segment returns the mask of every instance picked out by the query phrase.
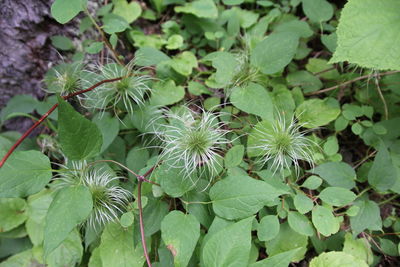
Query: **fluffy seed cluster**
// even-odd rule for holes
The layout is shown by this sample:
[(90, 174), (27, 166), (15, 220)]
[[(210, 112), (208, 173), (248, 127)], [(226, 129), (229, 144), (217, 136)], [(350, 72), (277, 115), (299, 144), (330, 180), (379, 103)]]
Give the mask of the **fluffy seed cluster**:
[(67, 95), (75, 91), (80, 89), (82, 86), (81, 74), (83, 70), (84, 65), (80, 62), (76, 62), (74, 63), (62, 63), (50, 69), (46, 74), (43, 81), (44, 81), (46, 87), (45, 91), (51, 93), (59, 93), (62, 95)]
[(270, 163), (270, 166), (274, 173), (278, 171), (282, 171), (285, 168), (289, 169), (293, 163), (297, 176), (299, 173), (299, 161), (302, 160), (306, 161), (313, 166), (315, 162), (313, 154), (313, 148), (318, 147), (316, 143), (306, 136), (311, 131), (301, 131), (302, 124), (297, 123), (294, 117), (288, 122), (282, 117), (280, 117), (273, 122), (264, 121), (260, 123), (254, 128), (250, 138), (254, 141), (250, 149), (259, 151), (260, 158), (262, 164)]
[(115, 63), (110, 63), (99, 67), (100, 74), (88, 72), (85, 76), (88, 76), (87, 80), (94, 80), (97, 82), (121, 77), (125, 77), (119, 81), (104, 84), (100, 86), (93, 91), (87, 92), (83, 98), (84, 107), (93, 108), (103, 110), (105, 110), (112, 107), (116, 113), (117, 108), (125, 109), (128, 113), (132, 113), (135, 105), (140, 105), (144, 104), (146, 94), (150, 91), (148, 84), (149, 81), (153, 79), (151, 76), (140, 73), (140, 70), (136, 69), (133, 61), (124, 67)]
[(84, 160), (80, 162), (72, 162), (71, 167), (63, 166), (63, 169), (56, 178), (58, 182), (56, 187), (59, 188), (76, 185), (84, 185), (89, 189), (92, 195), (93, 205), (93, 209), (90, 215), (86, 221), (86, 225), (96, 230), (99, 227), (101, 227), (108, 223), (118, 219), (118, 215), (124, 211), (128, 204), (131, 197), (131, 193), (117, 185), (115, 185), (115, 181), (121, 178), (121, 177), (114, 176), (109, 172), (101, 168), (97, 169), (88, 166)]
[(160, 131), (155, 133), (162, 140), (160, 160), (162, 160), (172, 168), (178, 168), (188, 177), (195, 173), (199, 175), (207, 170), (212, 175), (216, 174), (217, 168), (220, 164), (221, 154), (225, 146), (230, 141), (225, 138), (227, 130), (222, 129), (223, 125), (219, 120), (220, 114), (215, 114), (202, 110), (202, 113), (197, 113), (187, 107), (183, 107), (179, 112), (175, 113), (167, 110), (165, 118), (169, 123)]

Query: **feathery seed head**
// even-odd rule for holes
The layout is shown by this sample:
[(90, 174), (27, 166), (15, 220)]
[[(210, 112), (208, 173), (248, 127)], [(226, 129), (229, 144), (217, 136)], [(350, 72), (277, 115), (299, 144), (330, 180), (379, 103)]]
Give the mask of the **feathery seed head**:
[(83, 70), (83, 64), (79, 62), (72, 63), (62, 63), (51, 68), (45, 75), (44, 80), (43, 80), (47, 88), (45, 91), (49, 93), (59, 93), (62, 95), (67, 95), (76, 91), (77, 90), (81, 89), (82, 85), (81, 75)]
[(125, 77), (118, 81), (110, 83), (106, 83), (100, 86), (93, 91), (86, 93), (84, 98), (85, 106), (89, 108), (94, 108), (104, 110), (112, 106), (115, 112), (118, 107), (123, 107), (128, 113), (132, 114), (135, 105), (140, 105), (144, 104), (144, 100), (146, 95), (150, 90), (148, 83), (152, 78), (151, 76), (140, 73), (140, 70), (136, 70), (133, 61), (124, 67), (118, 64), (114, 63), (107, 64), (99, 67), (100, 74), (92, 74), (97, 82), (104, 80), (112, 79), (120, 77)]
[(315, 162), (313, 154), (313, 147), (319, 147), (316, 143), (305, 135), (310, 131), (301, 131), (302, 124), (297, 123), (293, 117), (288, 123), (283, 117), (278, 117), (278, 119), (272, 122), (266, 121), (259, 122), (253, 129), (249, 137), (248, 144), (248, 154), (253, 157), (260, 156), (260, 160), (262, 164), (270, 163), (270, 166), (275, 174), (277, 170), (281, 171), (285, 168), (289, 169), (293, 163), (297, 176), (299, 173), (299, 161), (302, 160), (306, 161), (313, 166)]
[(76, 185), (82, 185), (87, 187), (90, 191), (92, 195), (93, 205), (93, 210), (86, 221), (86, 225), (96, 230), (98, 226), (101, 227), (110, 222), (117, 220), (119, 214), (123, 212), (128, 205), (131, 193), (117, 185), (115, 183), (120, 177), (113, 176), (110, 172), (103, 169), (104, 168), (97, 169), (87, 165), (86, 161), (73, 162), (71, 167), (62, 166), (64, 170), (58, 174), (57, 180), (60, 182), (56, 185), (56, 188), (61, 188)]
[(184, 174), (188, 177), (193, 173), (200, 174), (206, 170), (212, 175), (217, 174), (217, 168), (220, 164), (221, 155), (220, 154), (224, 149), (225, 145), (230, 142), (225, 137), (227, 130), (222, 129), (223, 124), (217, 118), (222, 114), (213, 114), (203, 110), (202, 113), (197, 113), (185, 106), (178, 113), (174, 113), (168, 110), (165, 116), (169, 123), (160, 131), (156, 133), (162, 142), (161, 146), (162, 150), (160, 157), (169, 167), (181, 169)]

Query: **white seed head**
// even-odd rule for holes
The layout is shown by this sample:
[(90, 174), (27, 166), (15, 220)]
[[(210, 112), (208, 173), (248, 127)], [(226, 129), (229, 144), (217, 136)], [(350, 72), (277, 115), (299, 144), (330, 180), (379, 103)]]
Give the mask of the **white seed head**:
[(84, 65), (80, 62), (76, 62), (72, 63), (62, 63), (51, 68), (46, 74), (43, 81), (47, 89), (42, 89), (49, 93), (60, 93), (61, 96), (67, 95), (81, 89), (83, 84), (81, 77)]
[(56, 188), (61, 188), (76, 185), (82, 185), (87, 187), (90, 191), (92, 195), (93, 205), (93, 209), (86, 221), (86, 226), (93, 228), (95, 230), (99, 227), (101, 227), (110, 222), (117, 220), (120, 213), (124, 211), (128, 205), (131, 197), (131, 193), (119, 186), (115, 185), (115, 181), (122, 178), (114, 175), (102, 168), (95, 168), (87, 165), (86, 161), (71, 162), (71, 167), (64, 166), (56, 178), (57, 181)]
[(294, 117), (288, 122), (283, 118), (279, 116), (274, 122), (263, 121), (259, 123), (254, 127), (249, 139), (253, 139), (253, 144), (248, 148), (259, 152), (260, 160), (262, 164), (270, 163), (273, 172), (281, 171), (285, 168), (289, 169), (293, 163), (297, 175), (299, 175), (299, 161), (302, 160), (306, 161), (313, 167), (315, 162), (313, 149), (319, 146), (306, 135), (310, 130), (302, 131), (302, 124), (297, 123)]
[(223, 129), (223, 125), (218, 118), (221, 114), (215, 114), (202, 110), (202, 113), (197, 113), (185, 106), (177, 114), (168, 110), (164, 116), (168, 123), (159, 131), (155, 134), (160, 138), (162, 143), (161, 147), (162, 151), (160, 155), (160, 159), (172, 168), (180, 168), (186, 177), (190, 177), (194, 173), (199, 175), (206, 170), (213, 176), (217, 173), (217, 168), (220, 164), (221, 155), (226, 144), (230, 142), (225, 136), (228, 131)]

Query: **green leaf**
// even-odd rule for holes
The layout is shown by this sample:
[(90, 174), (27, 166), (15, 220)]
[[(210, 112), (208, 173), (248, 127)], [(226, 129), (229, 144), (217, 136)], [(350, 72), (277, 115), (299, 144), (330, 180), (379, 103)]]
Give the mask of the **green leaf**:
[(129, 26), (129, 25), (125, 19), (117, 15), (113, 14), (106, 14), (103, 18), (103, 29), (106, 33), (111, 34), (112, 34), (125, 31)]
[(115, 14), (125, 19), (129, 24), (135, 21), (141, 14), (142, 10), (140, 4), (135, 1), (128, 3), (127, 0), (113, 0), (114, 7), (113, 12)]
[(313, 128), (325, 125), (334, 120), (339, 116), (340, 112), (340, 108), (336, 105), (330, 103), (329, 101), (320, 99), (311, 99), (304, 101), (301, 105), (297, 107), (296, 111), (296, 115), (299, 119), (300, 123), (304, 124), (303, 126), (307, 128)]
[(247, 266), (249, 258), (251, 245), (251, 229), (254, 218), (250, 217), (228, 226), (213, 234), (205, 243), (202, 253), (203, 266), (211, 267), (232, 266)]
[(184, 98), (185, 91), (183, 87), (181, 86), (176, 86), (175, 82), (173, 80), (169, 80), (165, 82), (158, 82), (153, 85), (152, 95), (150, 99), (150, 104), (154, 106), (162, 106), (171, 105), (176, 103), (180, 101)]
[(238, 166), (242, 161), (244, 154), (244, 146), (242, 145), (236, 145), (231, 148), (228, 151), (225, 155), (224, 161), (225, 163), (225, 167), (228, 168)]
[(64, 36), (59, 35), (55, 35), (50, 38), (53, 46), (61, 50), (68, 51), (68, 50), (72, 50), (74, 47), (72, 41), (68, 38)]
[(309, 236), (315, 235), (314, 234), (314, 230), (311, 223), (308, 218), (304, 215), (294, 211), (290, 211), (288, 215), (288, 221), (289, 225), (293, 230), (302, 235)]
[(212, 62), (212, 66), (216, 69), (216, 73), (213, 75), (216, 83), (222, 87), (229, 85), (237, 72), (236, 70), (237, 64), (239, 64), (238, 60), (236, 59), (234, 55), (228, 52), (218, 51), (219, 52), (214, 52), (207, 55), (203, 60), (208, 62), (208, 60)]
[(165, 163), (156, 169), (154, 176), (157, 177), (162, 189), (169, 195), (173, 197), (180, 197), (186, 192), (193, 188), (195, 184), (193, 183), (198, 179), (194, 177), (185, 177), (184, 172), (177, 168), (172, 168)]
[[(147, 161), (148, 161), (150, 156), (148, 150), (144, 148), (140, 147), (133, 147), (129, 152), (126, 159), (126, 163), (127, 167), (136, 173), (139, 173), (140, 170), (146, 166)], [(136, 177), (131, 176), (135, 179)]]
[(396, 169), (393, 164), (392, 159), (385, 145), (382, 141), (381, 143), (371, 168), (368, 174), (368, 180), (369, 184), (373, 186), (377, 190), (381, 192), (387, 191), (387, 190), (391, 189), (396, 182), (398, 178), (398, 174)]
[(319, 198), (325, 202), (333, 206), (337, 206), (339, 207), (344, 206), (350, 203), (355, 200), (357, 196), (351, 191), (347, 189), (339, 187), (327, 187), (319, 194)]
[(313, 210), (312, 213), (312, 221), (315, 227), (321, 234), (325, 236), (329, 236), (334, 233), (338, 232), (340, 226), (338, 221), (332, 213), (332, 211), (327, 208), (326, 207), (317, 205)]
[(46, 261), (47, 266), (51, 267), (56, 266), (75, 266), (80, 263), (83, 255), (82, 241), (79, 233), (75, 228), (68, 236), (58, 247), (47, 256)]
[(303, 38), (308, 38), (312, 36), (313, 32), (307, 22), (295, 19), (281, 24), (278, 24), (274, 29), (275, 32), (288, 32), (292, 34), (298, 35)]
[(89, 46), (85, 48), (85, 51), (90, 54), (96, 54), (100, 52), (103, 48), (104, 46), (103, 42), (94, 42), (89, 45)]
[(25, 225), (27, 232), (32, 243), (37, 246), (42, 244), (43, 240), (46, 215), (49, 207), (53, 199), (53, 192), (46, 189), (34, 195), (29, 196), (28, 201), (28, 205), (27, 210), (28, 218)]
[(233, 105), (239, 109), (245, 112), (256, 115), (268, 120), (272, 120), (273, 116), (273, 105), (269, 94), (267, 90), (262, 86), (255, 83), (251, 83), (245, 87), (237, 87), (233, 89), (230, 99)]
[(70, 104), (60, 98), (59, 97), (58, 128), (59, 132), (58, 133), (62, 150), (69, 160), (80, 160), (96, 156), (101, 150), (103, 139), (101, 132), (95, 124), (84, 117), (76, 111), (73, 108)]
[(304, 93), (307, 93), (316, 91), (322, 88), (323, 85), (320, 79), (314, 75), (305, 70), (301, 70), (289, 74), (286, 78), (288, 85), (294, 87), (298, 86), (302, 88)]
[(169, 63), (170, 66), (177, 72), (185, 76), (188, 76), (192, 73), (192, 69), (196, 67), (198, 65), (196, 56), (191, 52), (189, 51), (184, 51), (184, 52), (174, 57)]
[(38, 192), (45, 187), (52, 177), (52, 171), (48, 157), (37, 151), (14, 151), (0, 170), (0, 197), (25, 197)]
[(304, 214), (310, 211), (311, 211), (314, 206), (313, 201), (303, 193), (298, 193), (294, 198), (294, 204), (296, 209), (302, 214)]
[(84, 10), (87, 1), (85, 0), (55, 0), (51, 7), (51, 12), (52, 16), (56, 19), (56, 21), (62, 24), (64, 24), (68, 22), (76, 16), (79, 12)]
[(340, 187), (348, 189), (352, 189), (355, 185), (356, 174), (354, 170), (351, 166), (346, 163), (342, 162), (329, 162), (320, 165), (312, 170), (312, 173), (318, 174), (321, 178), (325, 180), (330, 186)]
[(47, 255), (61, 244), (75, 227), (86, 219), (92, 210), (93, 203), (92, 200), (92, 196), (88, 188), (81, 185), (77, 186), (72, 186), (61, 189), (54, 198), (49, 208), (46, 218), (46, 223), (44, 233), (44, 247), (45, 255)]
[(187, 266), (190, 259), (193, 253), (198, 240), (200, 236), (200, 224), (194, 216), (189, 214), (185, 214), (179, 211), (172, 211), (164, 218), (161, 224), (161, 236), (166, 246), (172, 254), (174, 259), (174, 266), (179, 267), (183, 267)]
[(251, 64), (259, 68), (263, 74), (272, 74), (276, 73), (280, 71), (291, 62), (293, 58), (296, 53), (299, 42), (299, 37), (289, 32), (281, 32), (279, 33), (273, 33), (268, 36), (256, 46), (253, 50), (251, 54)]
[(366, 229), (373, 230), (377, 231), (382, 229), (382, 223), (379, 206), (375, 202), (368, 200), (355, 201), (354, 206), (359, 207), (359, 210), (356, 216), (350, 217), (350, 224), (354, 234), (356, 235), (360, 233)]
[(286, 221), (280, 225), (279, 233), (274, 239), (270, 240), (265, 243), (267, 253), (271, 257), (279, 254), (285, 252), (290, 251), (294, 249), (298, 249), (291, 259), (293, 261), (299, 261), (303, 259), (305, 254), (307, 250), (308, 237), (300, 234), (291, 229)]
[(192, 14), (200, 18), (217, 18), (218, 14), (218, 11), (216, 6), (213, 0), (196, 0), (192, 2), (186, 2), (184, 6), (178, 6), (174, 8), (175, 12), (179, 13), (183, 13)]
[(344, 252), (332, 251), (330, 252), (325, 252), (319, 255), (319, 256), (312, 259), (309, 266), (312, 267), (327, 267), (325, 266), (334, 267), (368, 267), (368, 264), (367, 264), (363, 261), (356, 258)]
[(257, 236), (260, 241), (268, 241), (273, 239), (278, 235), (280, 227), (279, 221), (277, 216), (273, 215), (268, 215), (263, 217), (258, 225), (257, 230)]
[(134, 241), (134, 236), (133, 227), (125, 228), (116, 223), (111, 223), (106, 226), (102, 234), (100, 246), (98, 247), (101, 260), (102, 266), (135, 267), (143, 266), (145, 259), (142, 246), (139, 244), (135, 246)]
[(322, 179), (317, 176), (313, 175), (306, 179), (302, 185), (302, 187), (304, 187), (313, 190), (317, 189), (322, 183), (323, 182)]
[(183, 39), (184, 40), (182, 36), (177, 34), (174, 34), (168, 38), (166, 48), (170, 50), (178, 49), (178, 48), (182, 47), (183, 43)]
[(101, 152), (105, 151), (108, 148), (118, 135), (120, 126), (119, 124), (119, 120), (115, 117), (111, 117), (110, 113), (104, 112), (106, 113), (100, 113), (96, 114), (94, 118), (93, 117), (92, 122), (96, 124), (102, 135), (102, 143)]
[(20, 198), (0, 198), (0, 232), (6, 232), (11, 230), (15, 228), (24, 223), (27, 218), (26, 209), (27, 206), (25, 200)]
[(164, 53), (157, 49), (152, 47), (141, 47), (136, 51), (135, 56), (135, 63), (139, 66), (147, 66), (156, 65), (161, 62), (170, 60), (170, 57), (169, 57)]
[(306, 15), (311, 21), (319, 23), (325, 21), (327, 21), (332, 18), (333, 14), (334, 11), (332, 6), (328, 1), (324, 0), (302, 0), (302, 4), (303, 10)]
[(33, 111), (39, 104), (38, 100), (34, 98), (30, 95), (16, 95), (10, 99), (5, 107), (0, 110), (1, 114), (0, 118), (2, 124), (8, 119), (15, 113), (29, 113)]
[(287, 267), (295, 256), (301, 249), (302, 248), (297, 248), (292, 250), (291, 250), (277, 254), (273, 256), (271, 256), (261, 261), (259, 261), (250, 265), (249, 267)]
[(393, 70), (400, 70), (400, 48), (395, 40), (399, 40), (400, 34), (398, 30), (400, 26), (399, 14), (400, 10), (400, 2), (396, 0), (377, 1), (371, 0), (350, 0), (342, 10), (337, 31), (338, 41), (338, 45), (334, 54), (329, 63), (345, 61), (356, 64), (364, 68), (368, 68), (382, 70), (392, 69)]
[(245, 218), (254, 214), (260, 210), (265, 204), (272, 201), (284, 192), (276, 189), (270, 185), (262, 181), (256, 180), (248, 176), (242, 176), (230, 176), (214, 184), (210, 191), (210, 199), (212, 200), (214, 212), (221, 217), (231, 220)]
[(362, 238), (354, 239), (353, 238), (352, 234), (346, 232), (344, 244), (343, 251), (344, 252), (358, 259), (368, 263), (371, 266), (374, 260), (373, 254), (371, 250), (371, 246), (366, 238)]

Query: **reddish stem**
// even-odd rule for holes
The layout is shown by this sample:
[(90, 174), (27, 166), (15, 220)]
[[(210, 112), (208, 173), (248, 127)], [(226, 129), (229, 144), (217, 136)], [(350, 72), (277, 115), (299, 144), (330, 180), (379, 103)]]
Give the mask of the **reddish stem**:
[(138, 195), (137, 202), (138, 200), (139, 218), (140, 229), (141, 235), (141, 239), (144, 253), (148, 267), (152, 267), (152, 266), (149, 255), (148, 255), (146, 242), (145, 237), (144, 227), (143, 216), (143, 212), (141, 198), (141, 193), (142, 177), (139, 177), (138, 180)]
[[(5, 155), (0, 162), (0, 168), (4, 165), (6, 161), (9, 157), (20, 144), (28, 137), (30, 133), (40, 125), (58, 106), (58, 103), (56, 103), (33, 125), (18, 139)], [(78, 91), (76, 92), (63, 97), (65, 100), (75, 96), (92, 90), (105, 83), (106, 83), (114, 82), (120, 80), (124, 77), (117, 77), (119, 78), (110, 79), (101, 81), (88, 88), (84, 90)]]

